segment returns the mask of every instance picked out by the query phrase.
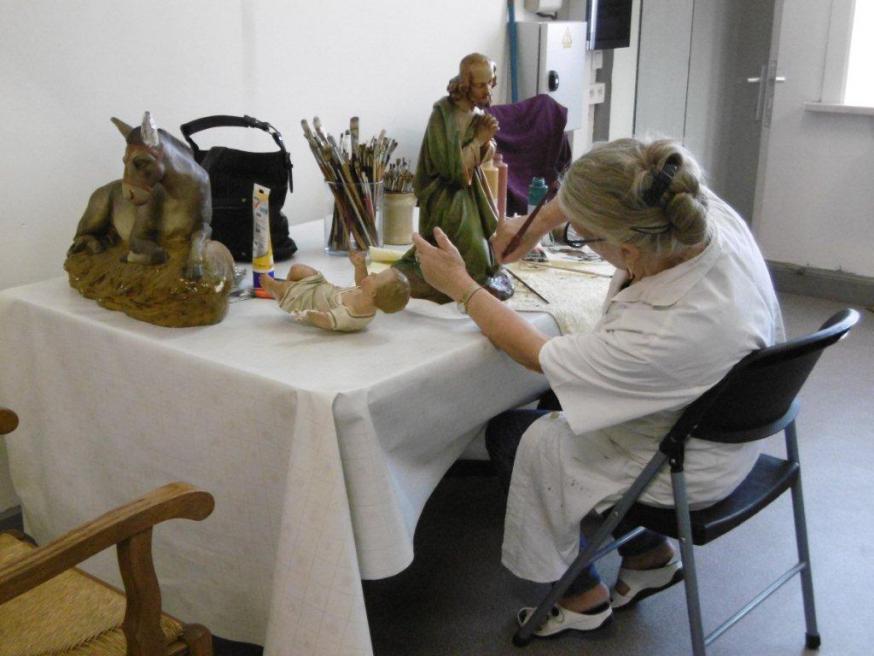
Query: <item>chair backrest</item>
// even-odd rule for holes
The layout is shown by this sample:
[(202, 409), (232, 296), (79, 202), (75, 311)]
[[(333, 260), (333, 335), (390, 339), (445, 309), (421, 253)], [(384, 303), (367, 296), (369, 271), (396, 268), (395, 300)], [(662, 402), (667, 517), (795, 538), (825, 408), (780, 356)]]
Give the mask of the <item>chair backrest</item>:
[(797, 413), (796, 397), (825, 348), (841, 339), (859, 321), (860, 315), (855, 310), (845, 309), (832, 316), (814, 333), (755, 351), (736, 364), (722, 380), (688, 407), (665, 439), (668, 444), (682, 443), (689, 436), (716, 442), (740, 443), (764, 438), (776, 433), (792, 421)]

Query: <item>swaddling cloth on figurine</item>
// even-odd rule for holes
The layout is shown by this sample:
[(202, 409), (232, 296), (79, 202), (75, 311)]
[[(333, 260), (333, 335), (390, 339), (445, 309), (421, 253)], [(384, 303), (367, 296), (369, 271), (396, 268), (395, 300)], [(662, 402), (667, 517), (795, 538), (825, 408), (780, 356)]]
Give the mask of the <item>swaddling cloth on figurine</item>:
[(328, 282), (320, 272), (297, 281), (292, 281), (279, 300), (279, 304), (282, 309), (296, 317), (304, 314), (309, 310), (318, 310), (328, 314), (332, 323), (332, 330), (350, 332), (364, 329), (376, 314), (361, 316), (352, 315), (346, 307), (341, 303), (341, 295), (345, 292), (355, 288), (344, 288), (338, 287)]

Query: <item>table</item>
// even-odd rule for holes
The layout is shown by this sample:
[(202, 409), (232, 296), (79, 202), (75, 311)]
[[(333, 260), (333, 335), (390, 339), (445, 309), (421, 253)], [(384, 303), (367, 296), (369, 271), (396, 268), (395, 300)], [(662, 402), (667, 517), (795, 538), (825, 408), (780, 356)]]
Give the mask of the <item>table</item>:
[[(0, 292), (0, 400), (20, 414), (21, 428), (7, 440), (13, 484), (21, 499), (27, 529), (40, 543), (168, 481), (183, 480), (214, 493), (217, 510), (203, 523), (169, 522), (154, 533), (155, 560), (166, 610), (190, 622), (201, 622), (222, 637), (265, 644), (265, 654), (372, 654), (360, 580), (393, 576), (412, 562), (414, 529), (428, 496), (483, 422), (503, 410), (530, 401), (547, 388), (545, 378), (524, 369), (496, 350), (469, 319), (459, 314), (436, 318), (408, 311), (377, 317), (363, 333), (338, 334), (296, 324), (270, 300), (252, 299), (234, 302), (220, 325), (192, 328), (163, 328), (136, 321), (81, 297), (61, 277)], [(345, 259), (323, 255), (321, 222), (291, 227), (301, 249), (294, 260), (320, 268), (333, 283), (352, 283), (352, 268)], [(112, 549), (87, 562), (85, 569), (110, 581), (120, 582)], [(541, 331), (557, 334), (554, 320), (542, 313), (527, 315)], [(276, 265), (283, 276), (291, 262)]]

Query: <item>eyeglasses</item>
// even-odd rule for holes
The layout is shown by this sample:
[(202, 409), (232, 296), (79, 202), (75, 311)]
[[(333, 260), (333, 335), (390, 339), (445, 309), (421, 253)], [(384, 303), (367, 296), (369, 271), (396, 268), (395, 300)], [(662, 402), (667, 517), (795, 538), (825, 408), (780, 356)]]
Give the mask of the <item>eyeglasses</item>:
[(564, 234), (564, 240), (566, 244), (573, 248), (581, 248), (586, 245), (593, 243), (606, 241), (606, 238), (582, 238), (574, 229), (571, 223), (569, 222), (565, 225)]

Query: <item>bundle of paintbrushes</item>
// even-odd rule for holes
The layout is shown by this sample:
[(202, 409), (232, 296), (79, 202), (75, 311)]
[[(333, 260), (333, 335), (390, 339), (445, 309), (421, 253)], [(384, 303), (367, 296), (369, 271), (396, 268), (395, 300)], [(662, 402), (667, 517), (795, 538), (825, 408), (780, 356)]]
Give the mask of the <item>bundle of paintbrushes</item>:
[(384, 130), (364, 144), (359, 141), (359, 118), (354, 116), (350, 120), (350, 128), (340, 134), (338, 139), (323, 132), (320, 119), (314, 116), (312, 130), (306, 120), (301, 121), (305, 137), (315, 158), (334, 197), (334, 207), (332, 224), (327, 248), (332, 251), (349, 251), (351, 235), (359, 249), (380, 245), (377, 215), (381, 210), (382, 182), (397, 142), (386, 137)]
[(413, 192), (413, 182), (414, 174), (405, 158), (397, 158), (394, 164), (391, 164), (385, 174), (384, 185), (386, 193), (409, 193)]

